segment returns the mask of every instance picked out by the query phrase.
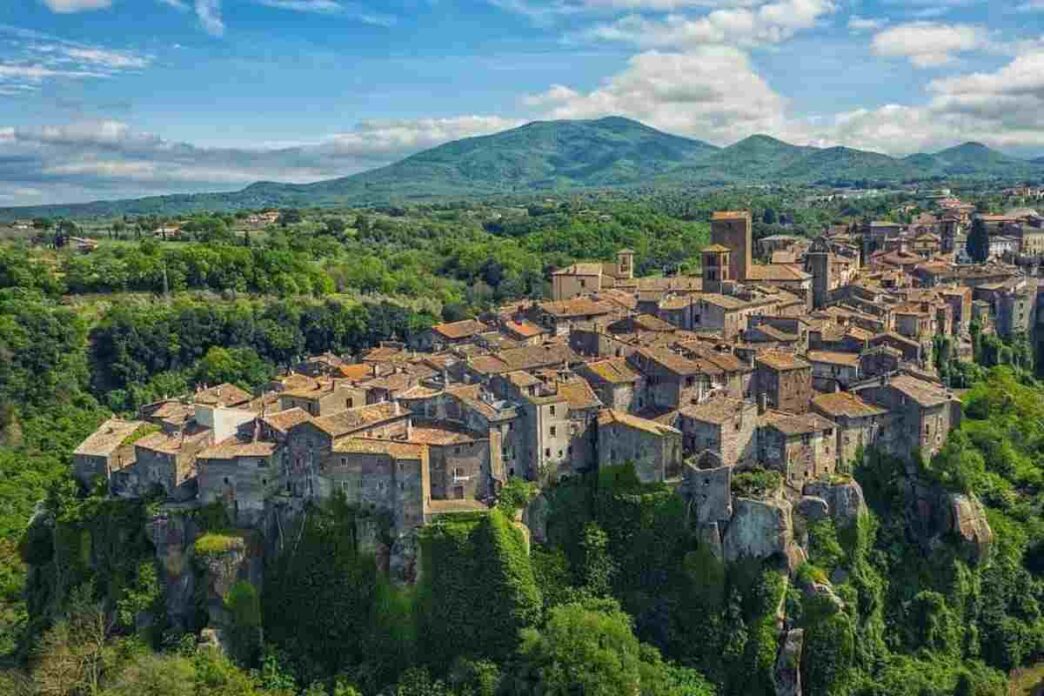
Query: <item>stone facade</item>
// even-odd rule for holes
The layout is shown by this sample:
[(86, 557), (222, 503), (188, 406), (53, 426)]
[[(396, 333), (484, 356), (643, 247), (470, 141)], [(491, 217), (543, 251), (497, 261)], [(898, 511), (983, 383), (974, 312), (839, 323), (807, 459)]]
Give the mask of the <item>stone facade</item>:
[(649, 483), (680, 479), (682, 472), (682, 433), (675, 428), (627, 414), (607, 409), (601, 412), (598, 419), (598, 444), (599, 466), (604, 467), (632, 463), (641, 482)]

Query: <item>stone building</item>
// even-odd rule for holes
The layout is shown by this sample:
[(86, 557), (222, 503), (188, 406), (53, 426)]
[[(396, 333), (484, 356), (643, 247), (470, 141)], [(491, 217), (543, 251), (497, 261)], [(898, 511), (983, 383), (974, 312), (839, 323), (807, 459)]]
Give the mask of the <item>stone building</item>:
[(427, 446), (428, 451), (429, 485), (428, 491), (431, 499), (449, 500), (480, 499), (492, 497), (495, 492), (492, 487), (493, 480), (490, 459), (490, 442), (486, 434), (455, 427), (448, 427), (445, 423), (415, 421), (409, 434), (409, 443)]
[(84, 487), (89, 487), (96, 478), (100, 477), (107, 481), (115, 472), (135, 464), (135, 436), (151, 426), (142, 421), (134, 420), (124, 420), (113, 417), (106, 421), (77, 447), (73, 454), (73, 475)]
[(322, 379), (300, 387), (287, 389), (279, 393), (280, 409), (285, 410), (299, 408), (315, 417), (325, 416), (342, 410), (364, 406), (367, 402), (367, 393), (365, 389), (337, 379)]
[(430, 511), (428, 447), (420, 444), (399, 441), (354, 437), (350, 437), (336, 443), (323, 458), (321, 481), (322, 494), (327, 497), (337, 491), (343, 494), (349, 504), (382, 510), (390, 513), (395, 530), (406, 530), (422, 525), (427, 521)]
[(815, 413), (793, 414), (770, 410), (762, 416), (758, 434), (758, 460), (765, 468), (780, 471), (784, 476), (785, 484), (799, 491), (805, 483), (825, 474), (833, 473), (836, 469), (837, 459), (835, 428), (834, 423)]
[(615, 410), (605, 409), (600, 412), (598, 418), (598, 442), (599, 468), (632, 463), (640, 481), (647, 483), (677, 480), (682, 474), (682, 437), (680, 431), (672, 427)]
[(847, 466), (856, 463), (857, 455), (860, 450), (865, 450), (875, 445), (887, 412), (880, 407), (863, 401), (855, 394), (847, 392), (838, 392), (827, 394), (820, 394), (813, 398), (810, 409), (837, 424), (837, 438), (836, 449), (840, 463)]
[(268, 441), (240, 440), (234, 437), (224, 441), (207, 447), (198, 453), (196, 463), (200, 501), (204, 504), (220, 501), (225, 505), (236, 524), (249, 526), (258, 524), (262, 518), (266, 500), (283, 488), (281, 461), (277, 457), (277, 443)]
[(889, 377), (884, 376), (877, 381), (857, 386), (854, 390), (862, 400), (880, 407), (888, 412), (880, 429), (877, 444), (889, 454), (906, 459), (910, 458), (913, 452), (918, 451), (928, 457), (940, 450), (950, 430), (959, 424), (961, 416), (960, 402), (953, 394), (939, 384), (920, 379), (906, 374), (899, 374)]
[(729, 249), (728, 263), (728, 277), (734, 280), (741, 281), (745, 280), (752, 265), (752, 223), (750, 211), (719, 211), (712, 214), (711, 222), (711, 243)]
[(727, 396), (715, 396), (698, 405), (687, 406), (679, 410), (678, 426), (682, 433), (684, 453), (698, 455), (705, 451), (714, 452), (722, 464), (728, 467), (750, 465), (756, 462), (757, 448), (756, 436), (758, 421), (757, 407), (753, 402)]
[(599, 292), (604, 289), (616, 287), (618, 282), (632, 279), (634, 275), (634, 251), (627, 249), (618, 251), (615, 263), (601, 262), (579, 262), (565, 268), (552, 272), (552, 297), (554, 301), (568, 300), (581, 295)]
[(350, 436), (380, 439), (406, 438), (409, 427), (409, 413), (396, 402), (387, 402), (345, 410), (326, 416), (304, 420), (292, 426), (286, 434), (285, 473), (286, 492), (295, 497), (314, 498), (320, 494), (319, 477), (323, 458), (331, 451), (335, 443)]
[(770, 350), (755, 357), (755, 379), (757, 399), (764, 399), (767, 406), (774, 409), (794, 413), (805, 413), (812, 397), (812, 368), (810, 364), (794, 354)]
[(642, 348), (633, 353), (629, 359), (630, 364), (644, 376), (645, 408), (661, 409), (666, 410), (677, 409), (684, 405), (699, 403), (704, 399), (712, 387), (710, 376), (701, 364), (664, 348)]
[(858, 353), (835, 352), (829, 351), (809, 351), (806, 356), (807, 361), (811, 364), (812, 372), (812, 384), (814, 389), (823, 392), (831, 392), (843, 389), (856, 382), (860, 379), (859, 367), (860, 363), (860, 357)]
[(114, 478), (115, 487), (121, 494), (133, 497), (142, 497), (158, 489), (163, 491), (167, 498), (179, 501), (192, 500), (197, 495), (196, 458), (199, 452), (212, 442), (212, 433), (207, 429), (194, 429), (175, 434), (156, 432), (139, 439), (135, 444), (135, 465), (120, 470)]
[(581, 364), (577, 369), (577, 373), (584, 377), (592, 387), (600, 400), (608, 408), (628, 412), (639, 411), (645, 406), (641, 396), (644, 388), (642, 375), (630, 366), (625, 358), (608, 358)]

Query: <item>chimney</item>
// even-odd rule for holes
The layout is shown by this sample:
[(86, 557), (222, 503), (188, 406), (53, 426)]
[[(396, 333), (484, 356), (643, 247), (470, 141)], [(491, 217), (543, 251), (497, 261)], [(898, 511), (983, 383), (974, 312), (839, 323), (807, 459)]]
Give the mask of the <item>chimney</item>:
[(760, 392), (757, 396), (757, 401), (758, 411), (759, 415), (766, 413), (768, 409), (768, 394), (765, 392)]

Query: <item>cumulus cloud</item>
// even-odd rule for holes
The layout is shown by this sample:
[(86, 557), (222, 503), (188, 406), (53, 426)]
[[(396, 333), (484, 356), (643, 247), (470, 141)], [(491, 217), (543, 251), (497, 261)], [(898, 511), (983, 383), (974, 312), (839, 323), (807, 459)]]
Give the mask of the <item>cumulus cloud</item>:
[(862, 109), (838, 115), (819, 131), (822, 136), (836, 141), (893, 152), (908, 152), (946, 146), (962, 141), (972, 140), (1003, 148), (1044, 148), (1044, 47), (1029, 48), (998, 70), (935, 79), (928, 84), (929, 102), (923, 106), (890, 105), (876, 109)]
[(715, 10), (701, 16), (670, 14), (660, 18), (650, 18), (640, 14), (632, 14), (609, 23), (598, 25), (586, 31), (584, 35), (597, 39), (625, 42), (648, 48), (654, 47), (667, 48), (730, 43), (747, 46), (780, 43), (790, 38), (798, 31), (814, 27), (821, 18), (835, 11), (836, 5), (830, 0), (777, 0), (755, 7), (734, 7)]
[(111, 0), (44, 0), (45, 5), (54, 12), (59, 13), (74, 13), (84, 11), (103, 9), (107, 8), (111, 6)]
[(875, 54), (886, 57), (897, 57), (906, 58), (914, 65), (922, 68), (939, 66), (952, 61), (955, 55), (980, 48), (984, 42), (983, 31), (978, 27), (968, 25), (944, 24), (929, 22), (913, 22), (895, 26), (884, 30), (874, 35), (871, 46)]
[(616, 114), (627, 115), (664, 130), (694, 135), (716, 142), (728, 142), (756, 132), (780, 131), (783, 127), (784, 100), (753, 69), (746, 54), (738, 49), (721, 46), (705, 46), (683, 53), (646, 52), (632, 57), (626, 69), (590, 92), (579, 92), (567, 86), (557, 85), (541, 94), (529, 96), (527, 103), (555, 118), (587, 118)]
[[(128, 124), (111, 119), (34, 127), (0, 127), (0, 189), (7, 191), (15, 189), (50, 192), (51, 202), (238, 188), (261, 179), (301, 183), (351, 174), (395, 161), (411, 153), (458, 138), (487, 134), (518, 125), (522, 122), (494, 116), (469, 115), (449, 118), (362, 122), (354, 128), (311, 143), (289, 147), (248, 149), (201, 147), (134, 130)], [(4, 204), (39, 202), (35, 195), (4, 199)]]

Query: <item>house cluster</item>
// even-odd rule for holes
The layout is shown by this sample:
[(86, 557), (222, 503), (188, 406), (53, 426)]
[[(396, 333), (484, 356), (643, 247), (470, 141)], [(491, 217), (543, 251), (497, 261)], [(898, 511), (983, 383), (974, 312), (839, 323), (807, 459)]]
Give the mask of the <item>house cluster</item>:
[(893, 264), (907, 253), (883, 235), (863, 265), (865, 239), (838, 234), (780, 250), (792, 254), (769, 264), (754, 264), (749, 213), (716, 213), (699, 276), (635, 278), (633, 252), (622, 250), (614, 262), (579, 263), (554, 273), (554, 298), (514, 303), (477, 318), (437, 325), (408, 343), (388, 342), (349, 359), (329, 354), (306, 359), (255, 396), (227, 383), (144, 407), (136, 421), (108, 420), (75, 451), (75, 474), (85, 485), (102, 476), (116, 496), (161, 495), (176, 502), (224, 503), (240, 525), (260, 525), (272, 507), (299, 505), (341, 493), (353, 504), (383, 511), (402, 533), (442, 515), (487, 507), (510, 476), (548, 483), (617, 463), (632, 462), (640, 480), (686, 486), (705, 514), (728, 498), (732, 472), (757, 467), (778, 471), (792, 491), (851, 464), (870, 445), (900, 457), (937, 452), (960, 416), (958, 400), (934, 375), (931, 346), (936, 334), (952, 335), (959, 351), (970, 352), (969, 328), (974, 318), (989, 331), (1019, 331), (1030, 323), (1037, 288), (1012, 265), (962, 266), (940, 256)]
[(966, 262), (971, 262), (965, 253), (967, 234), (976, 218), (984, 223), (989, 235), (988, 259), (1011, 262), (1020, 259), (1032, 260), (1044, 255), (1044, 218), (1036, 210), (1028, 208), (1010, 210), (1004, 214), (986, 214), (977, 212), (975, 206), (950, 197), (939, 200), (937, 213), (920, 213), (908, 224), (874, 221), (864, 223), (858, 231), (864, 262), (869, 263), (876, 257), (899, 252), (924, 259), (931, 259), (941, 256)]

